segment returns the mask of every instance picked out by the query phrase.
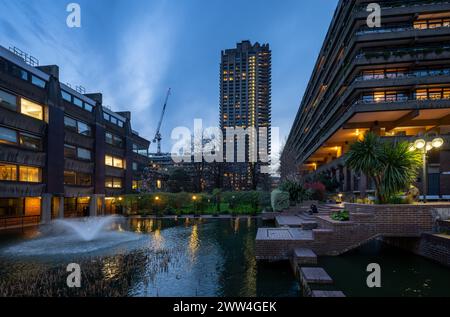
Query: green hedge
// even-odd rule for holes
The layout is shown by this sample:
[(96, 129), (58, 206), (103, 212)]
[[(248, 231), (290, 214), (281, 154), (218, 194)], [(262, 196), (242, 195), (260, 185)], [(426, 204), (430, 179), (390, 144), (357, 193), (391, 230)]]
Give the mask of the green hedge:
[(270, 193), (266, 192), (251, 191), (247, 192), (222, 192), (216, 191), (212, 194), (196, 194), (181, 192), (183, 193), (160, 193), (136, 195), (129, 195), (123, 196), (121, 201), (116, 200), (115, 204), (122, 207), (126, 214), (155, 215), (161, 216), (168, 215), (181, 215), (190, 214), (194, 215), (207, 214), (229, 214), (240, 215), (257, 214), (265, 210), (270, 210)]

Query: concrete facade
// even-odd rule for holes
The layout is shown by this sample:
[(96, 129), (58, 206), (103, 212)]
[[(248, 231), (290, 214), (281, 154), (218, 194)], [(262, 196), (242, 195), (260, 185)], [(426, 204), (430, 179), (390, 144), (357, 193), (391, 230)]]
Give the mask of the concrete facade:
[(114, 112), (103, 105), (101, 93), (86, 94), (82, 88), (74, 89), (60, 82), (58, 66), (43, 66), (31, 65), (15, 50), (9, 50), (0, 46), (0, 218), (10, 218), (10, 224), (15, 219), (17, 223), (23, 222), (23, 216), (33, 218), (33, 222), (47, 222), (55, 218), (82, 216), (93, 216), (118, 212), (111, 203), (121, 195), (132, 193), (138, 188), (142, 170), (149, 164), (148, 153), (150, 142), (131, 129), (131, 112)]
[[(428, 178), (429, 182), (428, 195), (447, 200), (450, 196), (450, 108), (449, 104), (450, 90), (450, 4), (443, 2), (414, 1), (402, 3), (400, 7), (396, 1), (382, 1), (382, 24), (380, 28), (369, 28), (366, 22), (368, 14), (367, 5), (373, 1), (354, 0), (339, 2), (321, 51), (296, 117), (281, 159), (282, 176), (299, 175), (310, 180), (322, 172), (336, 179), (340, 185), (339, 191), (357, 197), (366, 197), (372, 194), (374, 189), (369, 179), (346, 169), (342, 158), (352, 144), (363, 137), (370, 130), (390, 142), (406, 141), (411, 142), (420, 137), (432, 138), (443, 137), (447, 143), (436, 153), (429, 153)], [(418, 188), (422, 187), (422, 180), (418, 179)]]

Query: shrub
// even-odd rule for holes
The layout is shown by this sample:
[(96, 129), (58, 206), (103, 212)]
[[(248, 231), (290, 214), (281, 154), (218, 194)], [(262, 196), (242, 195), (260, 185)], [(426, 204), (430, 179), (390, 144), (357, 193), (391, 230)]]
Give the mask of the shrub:
[(326, 188), (324, 184), (320, 182), (312, 182), (314, 183), (309, 183), (305, 184), (305, 188), (311, 191), (311, 199), (320, 201), (324, 201), (325, 200), (325, 196)]
[(276, 212), (279, 212), (285, 209), (289, 208), (290, 203), (289, 198), (289, 193), (276, 189), (277, 190), (272, 191), (271, 196), (272, 209)]
[(331, 218), (336, 221), (340, 221), (345, 222), (350, 220), (349, 212), (346, 210), (345, 210), (341, 212), (336, 212), (331, 215)]

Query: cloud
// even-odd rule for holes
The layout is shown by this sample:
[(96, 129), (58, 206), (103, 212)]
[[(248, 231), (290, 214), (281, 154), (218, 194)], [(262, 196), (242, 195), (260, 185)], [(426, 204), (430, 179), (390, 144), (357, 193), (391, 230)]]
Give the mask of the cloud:
[(151, 10), (141, 9), (152, 14), (134, 18), (134, 23), (128, 24), (119, 41), (117, 48), (119, 58), (115, 77), (121, 79), (117, 89), (113, 92), (116, 96), (114, 101), (123, 103), (112, 107), (133, 109), (133, 122), (143, 134), (150, 136), (154, 131), (161, 109), (164, 94), (167, 88), (162, 86), (167, 73), (175, 43), (176, 33), (175, 22), (168, 17), (167, 7), (163, 4)]

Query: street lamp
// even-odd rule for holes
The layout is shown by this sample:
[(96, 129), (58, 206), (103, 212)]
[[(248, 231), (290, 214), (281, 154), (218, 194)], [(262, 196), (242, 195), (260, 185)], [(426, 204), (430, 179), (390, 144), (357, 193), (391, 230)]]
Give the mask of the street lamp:
[(437, 149), (442, 147), (445, 141), (441, 138), (434, 138), (431, 142), (424, 139), (419, 139), (409, 146), (410, 151), (414, 151), (417, 150), (421, 151), (422, 155), (423, 167), (423, 182), (422, 180), (423, 189), (424, 203), (428, 202), (427, 201), (428, 184), (427, 161), (427, 153), (433, 149)]

